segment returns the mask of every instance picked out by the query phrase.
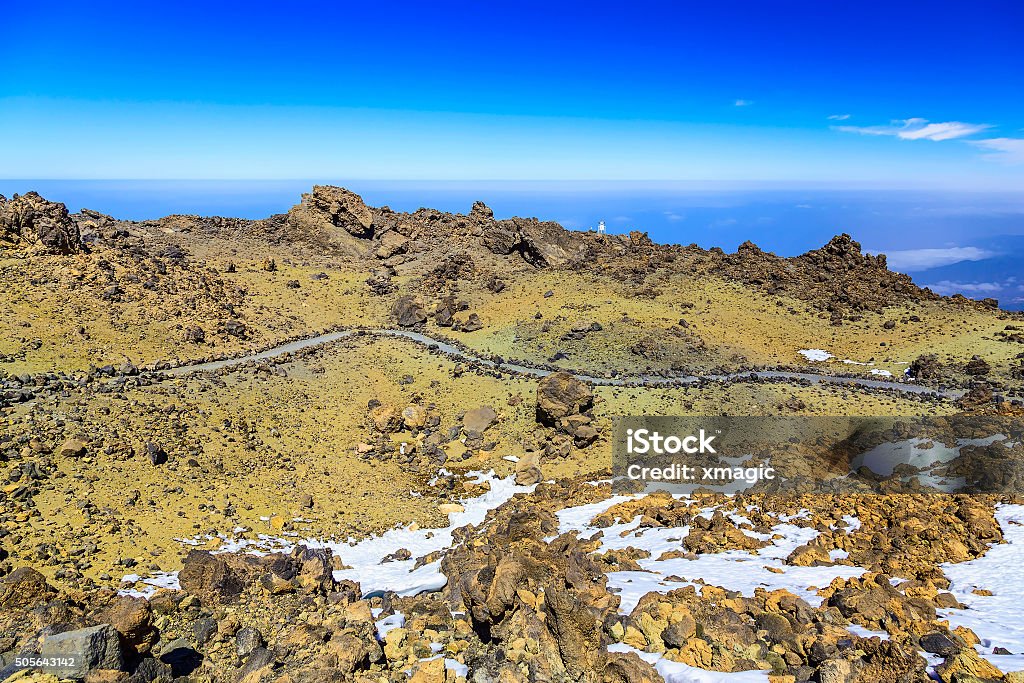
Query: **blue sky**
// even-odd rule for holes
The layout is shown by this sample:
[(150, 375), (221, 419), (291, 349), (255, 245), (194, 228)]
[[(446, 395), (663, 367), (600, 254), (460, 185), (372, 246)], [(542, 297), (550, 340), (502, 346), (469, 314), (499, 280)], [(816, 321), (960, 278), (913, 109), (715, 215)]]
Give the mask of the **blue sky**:
[(0, 178), (255, 178), (692, 180), (796, 186), (921, 187), (1015, 190), (1024, 185), (1024, 3), (839, 3), (783, 2), (697, 3), (408, 3), (175, 3), (173, 10), (151, 3), (11, 3), (6, 9), (0, 51)]

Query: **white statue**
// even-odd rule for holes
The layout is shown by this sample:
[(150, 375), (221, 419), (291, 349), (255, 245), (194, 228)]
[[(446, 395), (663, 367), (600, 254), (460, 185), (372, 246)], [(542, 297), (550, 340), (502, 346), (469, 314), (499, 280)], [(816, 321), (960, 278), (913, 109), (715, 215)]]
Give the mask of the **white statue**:
[(600, 221), (597, 230), (598, 234), (602, 235), (606, 233), (606, 226), (604, 220)]

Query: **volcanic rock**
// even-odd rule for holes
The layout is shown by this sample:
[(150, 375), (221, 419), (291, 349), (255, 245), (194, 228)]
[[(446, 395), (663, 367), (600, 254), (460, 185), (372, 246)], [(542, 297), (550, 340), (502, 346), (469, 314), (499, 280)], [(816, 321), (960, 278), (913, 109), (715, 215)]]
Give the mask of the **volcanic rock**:
[(49, 202), (34, 191), (8, 200), (0, 194), (0, 248), (9, 245), (16, 247), (40, 247), (52, 254), (70, 254), (82, 251), (81, 238), (78, 226), (70, 217), (64, 203)]
[(427, 318), (426, 311), (421, 300), (412, 295), (404, 295), (399, 297), (394, 306), (393, 311), (394, 316), (398, 324), (403, 327), (412, 327), (425, 322)]
[(98, 669), (107, 670), (120, 670), (124, 663), (118, 631), (108, 623), (100, 625), (52, 635), (45, 638), (40, 647), (40, 656), (44, 658), (67, 659), (75, 663), (71, 665), (54, 667), (53, 672), (61, 678), (85, 678), (90, 671)]
[(185, 558), (178, 577), (180, 584), (184, 590), (200, 597), (205, 602), (217, 603), (223, 601), (227, 602), (237, 599), (244, 589), (243, 581), (228, 564), (225, 559), (202, 550), (191, 550)]
[(344, 228), (351, 235), (362, 238), (368, 237), (372, 234), (373, 214), (359, 195), (340, 187), (318, 185), (313, 188), (312, 193), (304, 197), (312, 209), (326, 215), (333, 225)]
[(19, 567), (0, 580), (0, 608), (13, 610), (29, 608), (44, 601), (56, 592), (47, 582), (45, 577), (39, 572), (29, 567)]
[(561, 419), (572, 415), (576, 415), (590, 409), (593, 404), (593, 395), (590, 387), (585, 383), (565, 372), (557, 372), (542, 378), (538, 384), (537, 395), (537, 419), (542, 423), (553, 427)]
[(98, 620), (113, 626), (121, 635), (125, 644), (140, 655), (148, 652), (158, 638), (158, 634), (153, 627), (151, 607), (146, 599), (127, 596), (119, 596), (102, 614)]
[(463, 418), (463, 428), (467, 434), (482, 434), (493, 425), (497, 418), (497, 414), (493, 408), (485, 405), (466, 412)]

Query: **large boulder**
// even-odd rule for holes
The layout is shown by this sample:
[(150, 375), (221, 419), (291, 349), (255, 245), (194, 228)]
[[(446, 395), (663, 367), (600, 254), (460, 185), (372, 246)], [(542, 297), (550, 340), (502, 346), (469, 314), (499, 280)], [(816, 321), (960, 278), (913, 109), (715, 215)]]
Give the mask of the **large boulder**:
[(371, 237), (373, 230), (373, 214), (370, 208), (365, 204), (360, 196), (346, 189), (334, 186), (326, 186), (316, 185), (308, 198), (308, 203), (312, 209), (326, 215), (333, 225), (344, 228), (351, 235), (362, 238)]
[(508, 255), (517, 252), (528, 262), (539, 267), (565, 265), (582, 260), (585, 254), (585, 244), (575, 235), (557, 223), (551, 222), (542, 222), (535, 219), (512, 218), (507, 220), (495, 221), (484, 212), (475, 210), (471, 216), (482, 223), (482, 244), (495, 254)]
[(228, 602), (237, 599), (245, 587), (245, 582), (222, 557), (216, 556), (206, 551), (192, 550), (186, 557), (178, 577), (182, 589), (199, 597), (205, 602)]
[(0, 581), (0, 608), (8, 610), (31, 608), (47, 600), (56, 594), (56, 590), (48, 585), (45, 577), (35, 569), (28, 567), (20, 567), (12, 572)]
[(919, 355), (910, 365), (907, 372), (910, 377), (917, 379), (932, 379), (940, 377), (943, 371), (943, 367), (936, 354)]
[(422, 301), (411, 295), (404, 295), (399, 297), (394, 306), (393, 311), (394, 316), (398, 324), (403, 327), (412, 327), (425, 322), (427, 318), (427, 313)]
[(54, 254), (68, 254), (80, 252), (82, 248), (80, 232), (78, 226), (70, 217), (65, 204), (48, 201), (35, 192), (29, 192), (9, 200), (0, 195), (0, 249), (5, 246), (22, 247), (37, 247)]
[(497, 419), (497, 412), (490, 406), (485, 405), (466, 412), (463, 418), (463, 425), (464, 431), (468, 434), (482, 435), (488, 429), (492, 426)]
[(381, 237), (380, 242), (375, 254), (379, 259), (386, 259), (392, 256), (406, 252), (409, 244), (409, 239), (396, 231), (392, 230), (387, 232)]
[(50, 635), (44, 639), (40, 648), (40, 657), (47, 659), (55, 659), (65, 663), (50, 670), (60, 678), (84, 679), (92, 670), (120, 670), (124, 665), (124, 660), (120, 645), (120, 637), (117, 630), (108, 623), (96, 626)]
[(120, 633), (125, 644), (137, 653), (144, 654), (148, 652), (158, 639), (158, 633), (153, 626), (152, 611), (147, 599), (128, 596), (118, 596), (103, 612), (97, 620), (111, 625)]
[(537, 391), (537, 419), (542, 423), (553, 427), (563, 418), (579, 414), (591, 408), (593, 403), (593, 396), (590, 386), (566, 372), (559, 372), (550, 375), (540, 380)]

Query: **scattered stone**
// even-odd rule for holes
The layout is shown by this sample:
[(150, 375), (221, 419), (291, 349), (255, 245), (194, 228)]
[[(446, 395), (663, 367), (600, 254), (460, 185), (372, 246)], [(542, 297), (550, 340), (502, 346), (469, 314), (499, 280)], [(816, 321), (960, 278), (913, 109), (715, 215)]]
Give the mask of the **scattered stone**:
[(463, 418), (463, 429), (468, 434), (472, 434), (481, 435), (494, 424), (497, 419), (497, 414), (493, 408), (485, 405), (466, 412)]
[(542, 473), (540, 467), (540, 453), (535, 451), (526, 453), (516, 464), (515, 473), (515, 484), (522, 486), (527, 486), (536, 484), (540, 482), (542, 478)]
[(263, 637), (259, 630), (253, 627), (247, 627), (238, 631), (235, 637), (235, 641), (236, 653), (240, 658), (244, 659), (251, 655), (256, 650), (265, 646), (265, 642)]
[(162, 445), (154, 442), (146, 442), (144, 446), (145, 451), (148, 458), (153, 465), (161, 465), (167, 462), (167, 454)]
[(87, 445), (83, 440), (76, 438), (70, 438), (58, 449), (58, 454), (63, 457), (75, 458), (85, 456), (87, 449)]

